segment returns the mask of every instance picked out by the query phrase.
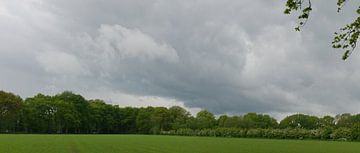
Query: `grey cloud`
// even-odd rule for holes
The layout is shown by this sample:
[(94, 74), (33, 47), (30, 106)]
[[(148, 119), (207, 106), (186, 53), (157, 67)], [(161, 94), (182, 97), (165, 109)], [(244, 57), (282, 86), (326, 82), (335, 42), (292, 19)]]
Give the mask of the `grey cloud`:
[(26, 96), (38, 92), (52, 93), (66, 89), (84, 93), (88, 92), (95, 93), (98, 88), (141, 96), (157, 96), (176, 99), (184, 102), (186, 106), (205, 108), (218, 113), (242, 113), (252, 111), (277, 114), (293, 112), (302, 112), (316, 114), (348, 112), (356, 112), (359, 105), (359, 72), (360, 57), (355, 53), (347, 63), (340, 60), (340, 53), (330, 48), (330, 44), (333, 32), (354, 18), (352, 1), (340, 16), (336, 12), (336, 1), (314, 2), (314, 11), (309, 22), (301, 33), (294, 32), (296, 16), (283, 15), (284, 3), (279, 1), (255, 0), (235, 1), (231, 0), (219, 1), (208, 0), (188, 1), (175, 0), (171, 1), (164, 0), (94, 1), (50, 1), (34, 0), (17, 5), (19, 1), (1, 1), (0, 13), (1, 41), (0, 50), (1, 68), (6, 68), (6, 74), (0, 77), (3, 82), (0, 87), (14, 91)]

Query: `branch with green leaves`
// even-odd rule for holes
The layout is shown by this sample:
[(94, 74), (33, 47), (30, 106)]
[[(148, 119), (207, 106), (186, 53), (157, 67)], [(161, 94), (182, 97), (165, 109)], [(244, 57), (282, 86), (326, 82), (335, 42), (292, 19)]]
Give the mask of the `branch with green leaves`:
[[(351, 23), (346, 25), (337, 32), (334, 33), (334, 38), (332, 42), (332, 46), (333, 48), (342, 49), (344, 52), (342, 58), (344, 60), (348, 59), (348, 58), (353, 52), (355, 50), (360, 33), (360, 5), (356, 11), (356, 12), (359, 16)], [(310, 14), (312, 10), (311, 0), (287, 0), (286, 5), (286, 7), (284, 13), (286, 14), (290, 14), (294, 11), (300, 11), (300, 15), (298, 17), (298, 24), (295, 28), (296, 31), (300, 31), (303, 26), (305, 26), (305, 25), (309, 18)], [(344, 5), (348, 0), (338, 0), (337, 4), (338, 8), (337, 12), (340, 12)]]

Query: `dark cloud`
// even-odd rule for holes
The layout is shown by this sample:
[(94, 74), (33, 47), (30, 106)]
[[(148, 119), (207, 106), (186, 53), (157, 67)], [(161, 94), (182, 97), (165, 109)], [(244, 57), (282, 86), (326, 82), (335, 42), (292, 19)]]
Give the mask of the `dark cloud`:
[[(326, 2), (314, 2), (314, 11), (308, 23), (301, 33), (296, 33), (293, 29), (296, 24), (296, 16), (287, 16), (283, 14), (284, 5), (281, 1), (255, 0), (236, 1), (230, 0), (221, 1), (209, 0), (183, 1), (152, 0), (144, 1), (137, 0), (121, 1), (66, 1), (50, 1), (34, 0), (23, 2), (11, 0), (0, 2), (0, 41), (0, 68), (4, 70), (0, 78), (0, 88), (13, 91), (25, 96), (29, 96), (37, 92), (54, 93), (64, 90), (71, 90), (79, 92), (90, 97), (104, 97), (106, 91), (112, 93), (111, 98), (115, 93), (139, 96), (155, 96), (180, 101), (189, 107), (205, 108), (218, 113), (242, 113), (251, 111), (278, 114), (301, 112), (316, 114), (348, 112), (356, 112), (359, 105), (359, 72), (360, 57), (355, 53), (347, 63), (340, 60), (340, 52), (330, 48), (332, 33), (355, 17), (353, 1), (349, 3), (340, 14), (336, 13), (336, 1)], [(114, 103), (121, 103), (120, 99), (109, 99)]]

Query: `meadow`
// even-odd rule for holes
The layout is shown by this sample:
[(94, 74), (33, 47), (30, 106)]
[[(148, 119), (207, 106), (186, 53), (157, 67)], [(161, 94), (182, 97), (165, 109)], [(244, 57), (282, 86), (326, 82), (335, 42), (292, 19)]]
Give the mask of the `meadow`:
[(322, 141), (308, 140), (281, 140), (238, 138), (197, 137), (175, 136), (134, 135), (33, 135), (11, 134), (0, 135), (0, 153), (360, 153), (360, 142), (354, 142)]

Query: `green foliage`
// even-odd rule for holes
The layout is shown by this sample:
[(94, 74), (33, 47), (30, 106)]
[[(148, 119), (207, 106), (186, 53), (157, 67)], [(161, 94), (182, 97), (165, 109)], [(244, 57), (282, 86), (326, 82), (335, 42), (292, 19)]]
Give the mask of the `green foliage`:
[(136, 122), (136, 126), (139, 134), (140, 133), (145, 134), (149, 134), (152, 127), (151, 124), (151, 115), (153, 111), (154, 108), (152, 107), (149, 107), (145, 108), (140, 108), (140, 109), (137, 115)]
[(276, 128), (278, 124), (276, 120), (268, 115), (259, 114), (253, 113), (249, 113), (245, 115), (244, 114), (243, 121), (244, 122), (243, 126), (241, 126), (239, 127), (246, 128)]
[[(336, 32), (334, 33), (335, 35), (334, 39), (332, 43), (333, 44), (333, 48), (339, 48), (345, 50), (342, 59), (345, 60), (350, 56), (356, 47), (357, 43), (358, 38), (359, 40), (360, 30), (360, 16), (356, 18), (356, 20), (340, 29), (340, 32)], [(358, 9), (357, 8), (357, 13), (360, 15), (360, 5)]]
[(345, 141), (353, 139), (352, 138), (351, 133), (351, 129), (343, 127), (340, 128), (336, 129), (335, 129), (333, 133), (331, 134), (331, 138), (337, 140)]
[(289, 116), (288, 116), (281, 121), (280, 123), (280, 127), (283, 128), (300, 128), (311, 129), (315, 129), (319, 128), (320, 123), (320, 119), (319, 118), (315, 116), (311, 116), (302, 114), (297, 114)]
[(212, 113), (205, 110), (201, 110), (203, 111), (198, 112), (196, 116), (197, 129), (200, 129), (211, 128), (215, 126), (216, 122), (214, 115)]
[(324, 140), (331, 139), (331, 135), (334, 130), (334, 128), (330, 127), (322, 127), (324, 128), (320, 129), (320, 138)]
[[(345, 25), (342, 29), (341, 27), (340, 30), (341, 31), (333, 33), (335, 34), (334, 38), (332, 42), (332, 46), (333, 48), (342, 49), (344, 52), (342, 58), (344, 60), (345, 60), (351, 55), (355, 48), (356, 48), (360, 33), (360, 5), (356, 11), (356, 12), (358, 16), (354, 21), (349, 24)], [(312, 0), (307, 0), (308, 4), (304, 6), (304, 0), (287, 0), (286, 5), (285, 3), (286, 7), (284, 13), (287, 14), (291, 14), (292, 11), (296, 11), (301, 10), (301, 12), (299, 16), (298, 17), (299, 23), (295, 28), (296, 31), (300, 31), (300, 30), (306, 23), (312, 10), (311, 1)], [(338, 9), (337, 11), (339, 12), (347, 1), (348, 0), (338, 0), (337, 3)]]
[(136, 108), (128, 107), (122, 108), (116, 105), (108, 104), (101, 100), (87, 100), (81, 96), (68, 91), (52, 96), (40, 94), (27, 98), (24, 102), (20, 97), (10, 93), (0, 91), (0, 133), (68, 133), (75, 134), (80, 133), (87, 134), (124, 133), (182, 135), (187, 136), (237, 137), (260, 138), (293, 139), (307, 139), (360, 140), (360, 114), (352, 115), (347, 113), (338, 115), (336, 117), (326, 116), (320, 118), (313, 116), (302, 114), (294, 114), (283, 119), (280, 124), (273, 118), (268, 115), (253, 113), (248, 113), (241, 116), (231, 116), (223, 115), (216, 119), (214, 115), (210, 111), (203, 110), (197, 113), (195, 117), (183, 108), (176, 106), (170, 108), (160, 107), (148, 107)]
[(335, 119), (336, 121), (336, 126), (339, 127), (348, 127), (348, 128), (352, 126), (353, 125), (355, 120), (353, 120), (357, 117), (354, 118), (351, 114), (347, 113), (342, 114), (336, 115)]
[(116, 128), (118, 123), (117, 120), (116, 116), (117, 116), (116, 108), (112, 107), (112, 106), (105, 103), (104, 101), (100, 100), (91, 100), (89, 101), (90, 113), (90, 121), (91, 133), (111, 133), (116, 132)]
[(3, 132), (14, 132), (16, 129), (17, 128), (21, 110), (22, 108), (22, 99), (18, 96), (17, 96), (12, 93), (8, 92), (0, 91), (0, 133)]
[(216, 128), (214, 129), (195, 129), (197, 130), (189, 129), (182, 129), (167, 131), (162, 131), (161, 134), (168, 135), (194, 136), (199, 136), (222, 137), (228, 137), (251, 138), (258, 138), (281, 139), (326, 139), (326, 140), (330, 139), (337, 140), (342, 139), (351, 140), (350, 137), (351, 136), (349, 128), (340, 128), (335, 130), (330, 128), (316, 129), (311, 130), (302, 128), (297, 128), (275, 129), (267, 129), (255, 128), (251, 129), (233, 128)]
[(188, 124), (187, 126), (190, 116), (191, 116), (189, 112), (185, 110), (185, 109), (178, 106), (174, 106), (169, 108), (169, 113), (170, 125), (170, 129), (174, 129), (175, 130), (177, 129), (189, 127)]
[(223, 127), (227, 128), (234, 127), (239, 128), (244, 125), (244, 119), (242, 117), (238, 116), (229, 116), (231, 117), (224, 115), (223, 115), (219, 117), (218, 121), (218, 125), (219, 127)]
[(297, 27), (296, 25), (295, 29), (296, 31), (300, 31), (300, 30), (306, 23), (309, 18), (310, 14), (311, 10), (312, 12), (311, 0), (307, 0), (307, 2), (308, 2), (306, 6), (303, 6), (304, 2), (304, 0), (287, 0), (286, 4), (286, 8), (284, 12), (286, 14), (291, 14), (292, 11), (296, 11), (301, 10), (301, 14), (298, 17), (299, 22)]
[(80, 133), (89, 132), (90, 130), (90, 114), (89, 104), (87, 100), (83, 97), (81, 95), (75, 94), (69, 91), (66, 91), (64, 92), (54, 96), (53, 98), (57, 100), (59, 100), (74, 106), (75, 110), (76, 110), (76, 114), (73, 114), (74, 121), (74, 125), (73, 129), (75, 133)]
[(153, 125), (151, 129), (151, 133), (156, 134), (157, 134), (161, 131), (165, 131), (170, 130), (170, 117), (169, 110), (167, 108), (163, 107), (158, 107), (156, 108), (155, 108), (153, 113), (151, 115), (151, 125)]
[(118, 112), (117, 115), (118, 116), (117, 120), (119, 120), (118, 132), (121, 133), (137, 133), (136, 120), (139, 110), (138, 108), (126, 107), (124, 108), (116, 108), (118, 109), (117, 112)]
[(334, 127), (335, 125), (335, 118), (330, 116), (325, 116), (322, 118), (320, 118), (319, 122), (319, 126), (324, 128), (325, 127)]
[(352, 140), (360, 140), (360, 123), (358, 123), (354, 125), (353, 126), (351, 129), (351, 136)]

